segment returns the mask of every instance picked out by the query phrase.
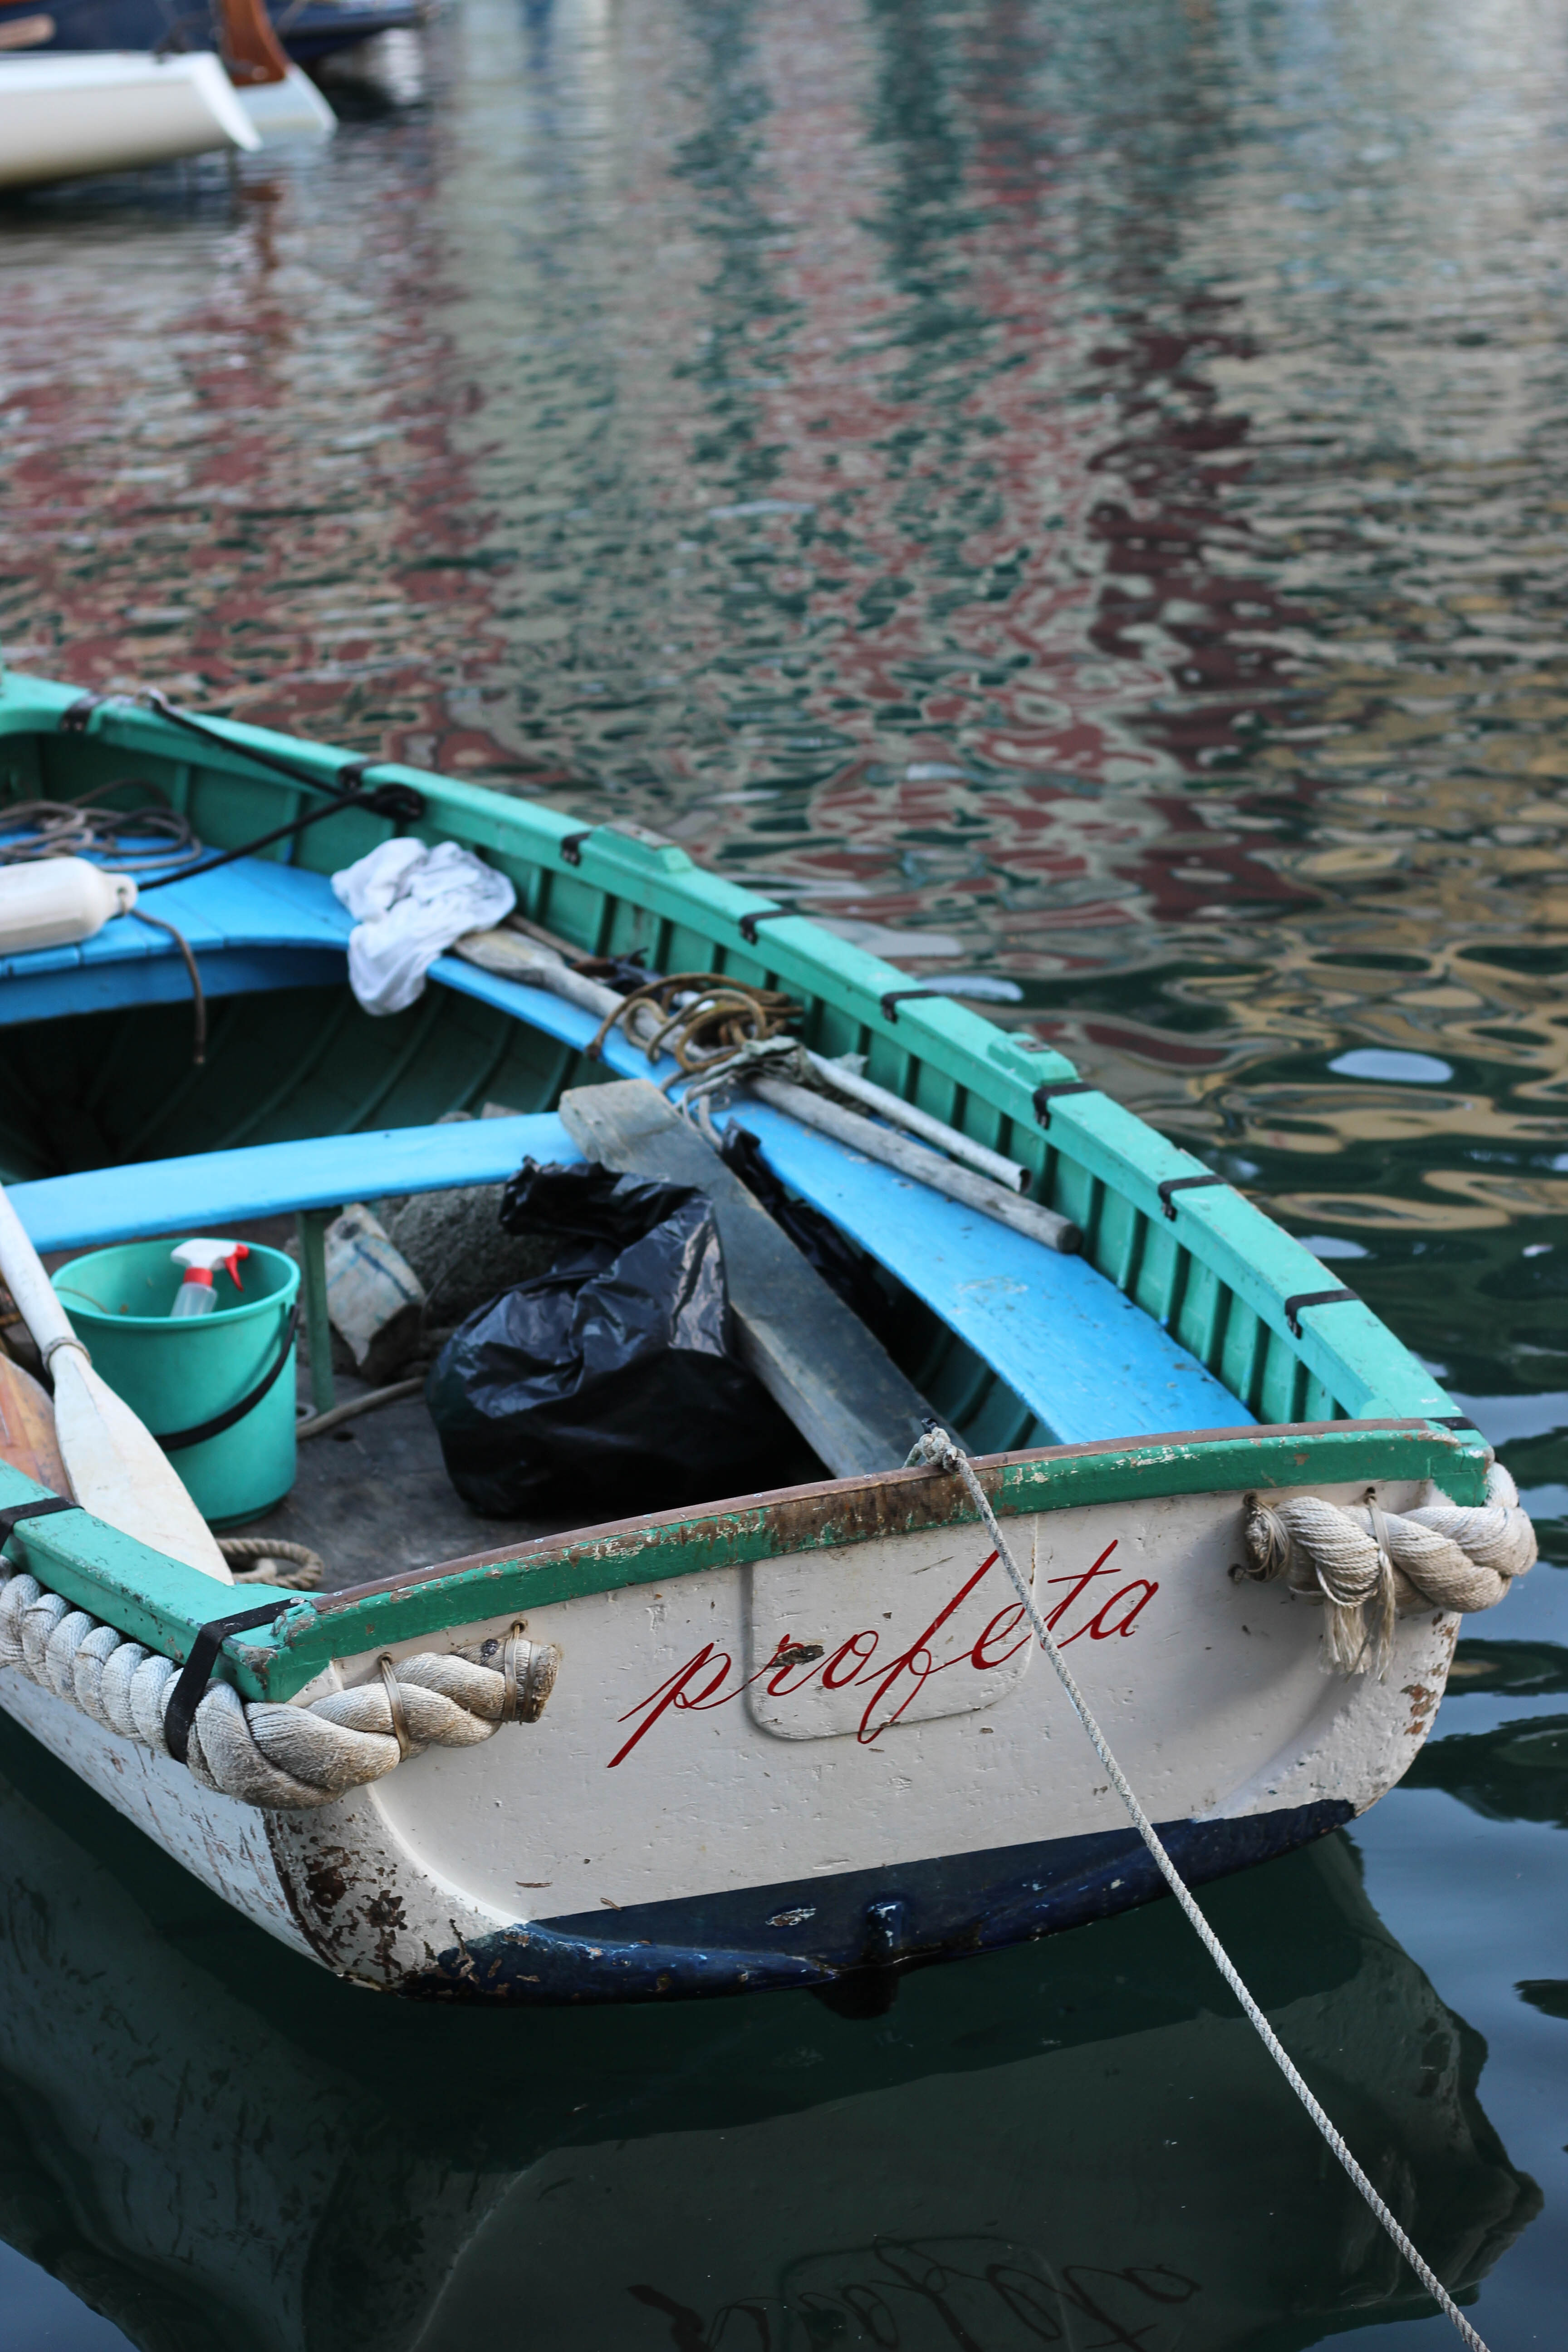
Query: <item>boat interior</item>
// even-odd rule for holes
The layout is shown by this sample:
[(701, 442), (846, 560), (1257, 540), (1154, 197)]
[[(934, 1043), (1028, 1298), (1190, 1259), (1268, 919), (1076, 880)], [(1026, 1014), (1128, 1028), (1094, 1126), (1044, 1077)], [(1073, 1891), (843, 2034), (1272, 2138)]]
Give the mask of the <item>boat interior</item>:
[[(522, 1161), (579, 1159), (557, 1113), (563, 1092), (611, 1079), (679, 1076), (617, 1031), (591, 1054), (597, 1022), (574, 1003), (446, 952), (407, 1011), (375, 1018), (362, 1010), (345, 981), (349, 920), (329, 875), (397, 828), (355, 807), (264, 851), (164, 882), (137, 913), (116, 917), (80, 946), (40, 950), (0, 961), (0, 1007), (9, 1081), (0, 1110), (0, 1174), (37, 1247), (55, 1258), (154, 1234), (285, 1232), (278, 1222), (448, 1188), (502, 1184)], [(823, 1055), (859, 1055), (868, 1076), (1031, 1169), (1034, 1194), (1083, 1226), (1084, 1253), (1068, 1255), (910, 1180), (741, 1092), (713, 1112), (755, 1134), (772, 1173), (864, 1255), (877, 1287), (881, 1344), (937, 1416), (974, 1453), (1345, 1416), (1361, 1400), (1333, 1391), (1296, 1344), (1177, 1232), (1173, 1206), (1239, 1198), (1180, 1189), (1218, 1181), (1150, 1134), (1173, 1171), (1152, 1213), (950, 1071), (1013, 1044), (970, 1011), (910, 987), (877, 993), (899, 973), (829, 940), (838, 965), (867, 968), (858, 987), (801, 985), (803, 924), (694, 869), (683, 853), (628, 826), (572, 834), (556, 812), (509, 802), (520, 838), (487, 838), (471, 804), (494, 798), (449, 785), (438, 829), (482, 848), (517, 881), (521, 927), (590, 969), (653, 973), (721, 971), (792, 994), (804, 1039)], [(137, 713), (134, 762), (112, 740), (43, 730), (0, 737), (3, 798), (174, 808), (210, 856), (237, 848), (314, 802), (256, 769), (243, 749), (199, 757)], [(354, 1486), (370, 1537), (328, 1568), (332, 1582), (495, 1546), (526, 1531), (473, 1519), (433, 1474), (439, 1456), (415, 1397), (302, 1454), (301, 1483), (283, 1512), (291, 1524), (342, 1520), (327, 1490)], [(198, 975), (206, 1030), (203, 1060), (193, 1058), (193, 983)], [(781, 1467), (780, 1486), (826, 1472), (806, 1454)], [(1265, 1225), (1310, 1277), (1317, 1264)], [(956, 1029), (965, 1051), (936, 1050)], [(1042, 1092), (1091, 1093), (1073, 1081)]]
[[(417, 1004), (385, 1018), (362, 1012), (344, 978), (349, 920), (322, 877), (245, 863), (162, 889), (155, 904), (197, 951), (211, 1008), (204, 1064), (193, 1064), (191, 982), (174, 940), (124, 915), (80, 948), (11, 958), (0, 983), (10, 1082), (0, 1122), (0, 1172), (36, 1244), (56, 1257), (177, 1228), (281, 1239), (280, 1217), (505, 1179), (522, 1162), (579, 1159), (553, 1109), (563, 1090), (604, 1077), (675, 1074), (616, 1036), (600, 1064), (586, 1059), (592, 1017), (447, 955)], [(1181, 1429), (1236, 1426), (1253, 1417), (1193, 1356), (1083, 1257), (1065, 1255), (847, 1152), (765, 1105), (741, 1103), (715, 1114), (747, 1126), (789, 1191), (821, 1210), (876, 1265), (889, 1351), (939, 1414), (978, 1453)], [(345, 1580), (544, 1529), (473, 1521), (447, 1487), (419, 1400), (403, 1399), (304, 1451), (306, 1486), (258, 1529), (310, 1542)], [(780, 1486), (826, 1471), (806, 1453), (781, 1465)], [(344, 1558), (343, 1518), (363, 1530)], [(408, 1559), (386, 1561), (389, 1538)]]

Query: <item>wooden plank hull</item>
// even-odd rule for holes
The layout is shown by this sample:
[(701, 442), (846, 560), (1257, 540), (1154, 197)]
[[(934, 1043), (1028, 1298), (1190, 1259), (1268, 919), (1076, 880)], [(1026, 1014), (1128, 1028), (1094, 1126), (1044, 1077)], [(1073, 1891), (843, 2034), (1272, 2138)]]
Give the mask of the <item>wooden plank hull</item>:
[[(817, 1984), (1026, 1939), (1148, 1901), (1160, 1885), (1022, 1615), (982, 1530), (973, 1524), (900, 1529), (542, 1602), (526, 1612), (528, 1638), (557, 1645), (563, 1667), (546, 1714), (468, 1750), (427, 1750), (369, 1789), (310, 1814), (263, 1814), (200, 1790), (182, 1769), (121, 1740), (16, 1674), (0, 1678), (0, 1704), (245, 1915), (342, 1975), (386, 1989), (478, 2001), (615, 2000)], [(1431, 1609), (1402, 1620), (1387, 1680), (1325, 1674), (1318, 1608), (1228, 1573), (1240, 1548), (1240, 1494), (1208, 1492), (1014, 1514), (1008, 1530), (1090, 1702), (1185, 1874), (1201, 1882), (1309, 1841), (1373, 1803), (1411, 1762), (1440, 1697), (1459, 1621)], [(516, 1622), (510, 1612), (416, 1638), (347, 1651), (301, 1696), (375, 1676), (379, 1656), (438, 1646), (468, 1650)], [(1387, 1480), (1379, 1494), (1391, 1511), (1431, 1499), (1426, 1482)], [(1358, 1501), (1360, 1487), (1316, 1487), (1331, 1500)]]

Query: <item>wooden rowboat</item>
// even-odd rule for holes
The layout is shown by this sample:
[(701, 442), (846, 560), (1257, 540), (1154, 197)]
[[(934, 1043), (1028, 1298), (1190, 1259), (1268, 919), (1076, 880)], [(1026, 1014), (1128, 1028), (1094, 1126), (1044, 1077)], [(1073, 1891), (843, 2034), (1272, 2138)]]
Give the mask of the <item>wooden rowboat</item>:
[[(1462, 1608), (1489, 1605), (1534, 1556), (1529, 1526), (1478, 1432), (1375, 1316), (1261, 1211), (1043, 1049), (711, 873), (658, 837), (257, 730), (7, 674), (0, 696), (0, 785), (11, 802), (153, 785), (216, 851), (292, 828), (268, 848), (167, 885), (148, 906), (183, 933), (214, 1013), (205, 1069), (189, 1067), (189, 971), (166, 932), (121, 916), (87, 940), (0, 964), (9, 1084), (0, 1119), (0, 1173), (36, 1245), (55, 1251), (507, 1177), (520, 1163), (593, 1158), (710, 1191), (745, 1356), (823, 1465), (805, 1483), (596, 1524), (487, 1549), (388, 1572), (344, 1590), (248, 1601), (76, 1508), (38, 1515), (39, 1482), (0, 1469), (12, 1579), (0, 1597), (0, 1705), (189, 1869), (284, 1942), (362, 1984), (468, 2001), (616, 2000), (796, 1984), (869, 1998), (901, 1965), (1025, 1940), (1145, 1901), (1160, 1884), (1036, 1645), (961, 1477), (904, 1459), (927, 1412), (959, 1437), (1083, 1687), (1185, 1877), (1203, 1881), (1308, 1842), (1374, 1803), (1418, 1752), (1441, 1696)], [(887, 1349), (847, 1315), (657, 1087), (679, 1072), (602, 1021), (584, 975), (539, 961), (542, 931), (583, 951), (787, 992), (818, 1056), (864, 1055), (866, 1077), (955, 1138), (939, 1189), (878, 1157), (886, 1124), (831, 1132), (743, 1089), (702, 1115), (754, 1132), (775, 1179), (872, 1259), (892, 1307)], [(471, 848), (510, 878), (528, 925), (442, 954), (407, 1011), (372, 1019), (344, 982), (349, 919), (326, 878), (397, 831)], [(952, 1195), (963, 1160), (1024, 1171), (1027, 1202), (1082, 1234), (1080, 1255), (1049, 1245), (1053, 1224)], [(449, 1122), (491, 1100), (511, 1115)]]

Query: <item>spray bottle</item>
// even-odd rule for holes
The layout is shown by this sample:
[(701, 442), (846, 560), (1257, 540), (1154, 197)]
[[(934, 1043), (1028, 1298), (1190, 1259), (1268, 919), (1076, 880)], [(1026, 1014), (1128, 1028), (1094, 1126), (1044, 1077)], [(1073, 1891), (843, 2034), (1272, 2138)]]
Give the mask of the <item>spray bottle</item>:
[(226, 1266), (237, 1290), (240, 1286), (239, 1262), (249, 1255), (248, 1245), (230, 1240), (203, 1237), (184, 1242), (175, 1246), (170, 1254), (175, 1263), (186, 1268), (170, 1312), (172, 1318), (199, 1316), (215, 1311), (218, 1304), (215, 1285), (215, 1271), (221, 1265)]

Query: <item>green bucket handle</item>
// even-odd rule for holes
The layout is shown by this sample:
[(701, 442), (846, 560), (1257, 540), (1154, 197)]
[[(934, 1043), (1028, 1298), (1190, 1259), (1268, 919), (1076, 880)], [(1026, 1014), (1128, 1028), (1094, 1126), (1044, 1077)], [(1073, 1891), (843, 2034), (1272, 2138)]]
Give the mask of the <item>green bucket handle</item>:
[(285, 1324), (279, 1353), (260, 1381), (244, 1397), (224, 1412), (201, 1423), (166, 1434), (153, 1434), (165, 1454), (190, 1447), (219, 1434), (235, 1425), (258, 1405), (280, 1376), (292, 1347), (300, 1318), (300, 1307), (297, 1299)]

